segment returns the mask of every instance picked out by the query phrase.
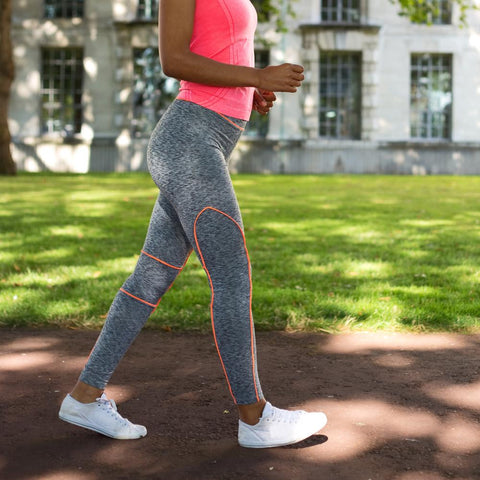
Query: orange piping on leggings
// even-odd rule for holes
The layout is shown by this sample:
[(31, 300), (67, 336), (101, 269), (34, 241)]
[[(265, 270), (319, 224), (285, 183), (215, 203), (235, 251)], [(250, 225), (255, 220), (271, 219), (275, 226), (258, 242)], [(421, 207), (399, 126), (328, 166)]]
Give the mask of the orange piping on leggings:
[(200, 216), (207, 210), (215, 211), (223, 215), (232, 221), (237, 227), (241, 233), (243, 240), (248, 263), (250, 288), (249, 291), (249, 312), (250, 322), (251, 344), (252, 368), (252, 372), (255, 391), (257, 401), (260, 401), (256, 383), (254, 345), (253, 323), (252, 306), (252, 283), (250, 263), (250, 259), (246, 245), (246, 241), (244, 233), (239, 224), (229, 215), (213, 207), (205, 207), (197, 216), (194, 223), (194, 236), (199, 255), (204, 269), (207, 274), (210, 284), (212, 293), (210, 307), (212, 323), (212, 327), (215, 343), (231, 395), (236, 405), (237, 401), (233, 393), (223, 360), (219, 349), (215, 331), (215, 327), (213, 311), (214, 293), (213, 283), (209, 272), (206, 266), (199, 244), (196, 230), (197, 222)]
[(120, 291), (133, 298), (147, 305), (153, 307), (151, 308), (156, 308), (157, 305), (146, 301), (130, 293), (124, 289), (120, 287)]
[[(178, 267), (170, 264), (150, 254), (143, 250), (140, 252), (147, 256), (160, 263), (176, 270), (182, 271), (183, 267), (185, 264), (181, 267)], [(188, 256), (187, 259), (188, 261)]]
[[(223, 118), (237, 128), (242, 131), (246, 130), (245, 129), (234, 122), (230, 119), (224, 115), (215, 110), (211, 110)], [(176, 101), (183, 101), (192, 103), (196, 103), (190, 100), (184, 99), (179, 99)]]
[[(246, 130), (245, 129), (237, 124), (233, 121), (224, 115), (216, 111), (214, 112), (216, 113), (224, 119), (230, 123), (238, 129), (242, 131)], [(222, 211), (221, 213), (223, 213)]]
[[(166, 295), (168, 292), (172, 287), (176, 278), (176, 276), (169, 286), (162, 296), (160, 298), (155, 306), (153, 312), (152, 310), (152, 314), (153, 314), (159, 305), (164, 295)], [(185, 261), (182, 266), (178, 269), (179, 271), (177, 275), (182, 271), (188, 261), (189, 258), (192, 252), (192, 250), (191, 249), (187, 256)], [(172, 267), (176, 269), (178, 268), (176, 267)]]
[[(153, 304), (134, 295), (122, 288), (119, 290), (127, 295), (153, 308), (152, 314), (159, 305), (164, 295), (170, 290), (173, 285), (175, 278), (164, 293), (160, 298), (156, 304)], [(190, 251), (185, 261), (181, 267), (175, 267), (164, 262), (148, 254), (142, 250), (142, 253), (161, 263), (173, 268), (180, 272), (185, 266), (192, 252)]]

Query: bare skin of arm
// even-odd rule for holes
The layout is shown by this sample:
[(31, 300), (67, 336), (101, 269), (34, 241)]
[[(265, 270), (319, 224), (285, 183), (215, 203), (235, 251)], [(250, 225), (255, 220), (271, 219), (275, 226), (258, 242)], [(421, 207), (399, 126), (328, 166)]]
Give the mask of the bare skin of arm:
[(296, 92), (304, 79), (303, 66), (286, 63), (278, 66), (270, 66), (262, 69), (226, 64), (195, 54), (190, 49), (190, 43), (194, 24), (195, 0), (159, 0), (159, 48), (162, 67), (166, 75), (180, 79), (215, 86), (238, 87), (255, 87), (261, 91), (270, 92)]

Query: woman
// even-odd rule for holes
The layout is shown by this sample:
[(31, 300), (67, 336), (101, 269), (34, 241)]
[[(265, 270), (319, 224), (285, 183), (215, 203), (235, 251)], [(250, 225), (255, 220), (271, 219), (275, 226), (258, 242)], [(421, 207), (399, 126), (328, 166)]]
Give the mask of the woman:
[(73, 391), (64, 399), (59, 413), (60, 419), (118, 439), (140, 438), (146, 435), (145, 427), (131, 423), (119, 414), (113, 401), (106, 398), (103, 391), (117, 365), (186, 262), (193, 249), (202, 263), (210, 283), (212, 294), (210, 310), (215, 341), (230, 392), (239, 412), (239, 442), (241, 446), (256, 448), (281, 446), (299, 441), (315, 433), (326, 424), (324, 413), (293, 412), (274, 408), (263, 396), (257, 372), (255, 338), (251, 309), (251, 275), (241, 216), (228, 172), (227, 161), (244, 128), (253, 108), (266, 115), (275, 101), (275, 91), (294, 93), (304, 80), (303, 67), (290, 64), (254, 69), (254, 34), (257, 20), (255, 10), (249, 0), (159, 0), (159, 44), (162, 67), (167, 75), (181, 79), (180, 93), (152, 133), (147, 154), (149, 170), (160, 191), (151, 219), (145, 243), (135, 269), (115, 297), (102, 332)]

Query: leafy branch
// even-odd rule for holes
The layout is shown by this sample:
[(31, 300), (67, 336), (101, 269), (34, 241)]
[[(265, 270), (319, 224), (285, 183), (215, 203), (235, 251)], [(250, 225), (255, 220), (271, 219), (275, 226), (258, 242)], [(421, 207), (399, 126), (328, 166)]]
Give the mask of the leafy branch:
[[(444, 4), (444, 0), (390, 0), (390, 2), (399, 6), (400, 8), (399, 15), (409, 18), (413, 23), (426, 24), (433, 24), (433, 19), (440, 16), (442, 8)], [(465, 26), (467, 25), (467, 14), (469, 10), (479, 10), (480, 8), (476, 1), (477, 0), (449, 0), (448, 3), (449, 8), (452, 8), (453, 4), (457, 5), (459, 9), (459, 19), (460, 25)]]

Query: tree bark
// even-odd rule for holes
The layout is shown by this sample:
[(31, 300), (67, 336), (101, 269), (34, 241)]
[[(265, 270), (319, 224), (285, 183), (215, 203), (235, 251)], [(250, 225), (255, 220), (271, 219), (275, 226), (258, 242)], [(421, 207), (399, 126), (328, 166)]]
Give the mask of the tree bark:
[(11, 139), (8, 122), (8, 105), (10, 90), (14, 76), (14, 68), (13, 55), (10, 31), (11, 29), (11, 19), (12, 7), (11, 0), (0, 0), (0, 174), (7, 175), (12, 175), (16, 174), (16, 167), (11, 154), (10, 145)]

